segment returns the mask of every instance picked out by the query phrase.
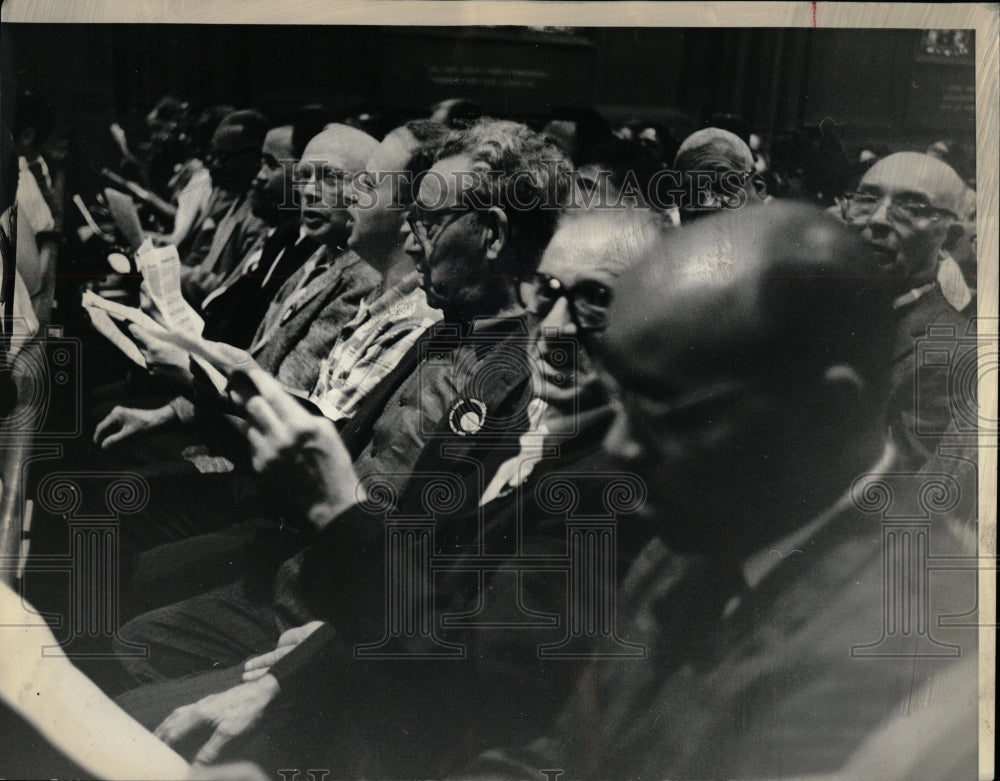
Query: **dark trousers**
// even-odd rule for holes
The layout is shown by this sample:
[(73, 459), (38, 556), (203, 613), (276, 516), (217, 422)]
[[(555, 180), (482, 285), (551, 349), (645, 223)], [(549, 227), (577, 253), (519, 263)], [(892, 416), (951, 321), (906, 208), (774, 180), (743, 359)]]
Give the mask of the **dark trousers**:
[[(115, 644), (124, 673), (122, 689), (181, 678), (191, 674), (237, 665), (249, 657), (273, 650), (281, 632), (275, 619), (270, 590), (258, 587), (248, 577), (195, 597), (145, 613), (124, 625)], [(137, 645), (146, 647), (148, 655), (139, 658), (125, 654)]]

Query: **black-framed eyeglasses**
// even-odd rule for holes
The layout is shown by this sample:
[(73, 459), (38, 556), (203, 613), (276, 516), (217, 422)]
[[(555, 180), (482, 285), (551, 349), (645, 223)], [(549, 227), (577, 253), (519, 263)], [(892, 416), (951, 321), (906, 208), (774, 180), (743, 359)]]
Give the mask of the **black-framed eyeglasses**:
[(948, 210), (935, 207), (923, 199), (910, 196), (890, 196), (876, 192), (861, 191), (845, 193), (846, 206), (845, 215), (848, 220), (864, 219), (874, 214), (884, 200), (888, 197), (887, 214), (890, 219), (899, 223), (909, 225), (922, 222), (949, 218), (957, 220), (957, 215)]
[(560, 298), (565, 297), (568, 303), (570, 314), (578, 328), (583, 331), (602, 331), (608, 327), (608, 310), (613, 298), (611, 288), (592, 280), (585, 280), (567, 288), (558, 278), (549, 275), (541, 274), (520, 279), (517, 290), (519, 301), (523, 308), (541, 320), (547, 316)]
[[(417, 239), (424, 244), (432, 242), (449, 225), (461, 217), (474, 211), (470, 206), (463, 204), (457, 206), (431, 210), (423, 207), (418, 203), (414, 203), (409, 209), (406, 220)], [(450, 221), (447, 217), (453, 217)]]

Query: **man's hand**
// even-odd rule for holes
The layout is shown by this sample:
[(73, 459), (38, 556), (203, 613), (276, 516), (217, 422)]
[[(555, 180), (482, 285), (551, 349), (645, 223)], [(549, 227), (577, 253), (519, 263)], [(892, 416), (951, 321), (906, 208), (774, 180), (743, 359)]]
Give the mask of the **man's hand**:
[(94, 443), (105, 449), (140, 433), (154, 431), (164, 427), (176, 419), (176, 413), (169, 404), (157, 409), (149, 410), (117, 406), (96, 426), (93, 438)]
[(231, 383), (235, 401), (245, 408), (247, 423), (243, 430), (249, 442), (254, 468), (280, 486), (285, 494), (297, 498), (310, 522), (318, 529), (361, 499), (359, 481), (353, 469), (351, 458), (332, 422), (325, 418), (308, 413), (270, 374), (256, 368), (245, 373), (237, 372), (231, 380), (242, 376), (247, 382)]
[(240, 684), (226, 691), (205, 697), (197, 702), (175, 709), (154, 731), (155, 736), (169, 745), (175, 745), (187, 735), (204, 727), (214, 727), (214, 733), (196, 755), (194, 762), (208, 764), (216, 761), (224, 748), (232, 739), (244, 735), (259, 723), (267, 706), (280, 693), (280, 687), (273, 675), (266, 675), (254, 681)]
[(242, 678), (245, 683), (256, 680), (267, 674), (271, 666), (293, 650), (325, 622), (319, 621), (313, 621), (304, 625), (287, 630), (280, 636), (275, 650), (252, 658), (245, 663)]
[(151, 375), (167, 379), (189, 388), (194, 380), (190, 370), (190, 358), (186, 351), (153, 336), (136, 324), (130, 324), (129, 329), (146, 362), (147, 368)]

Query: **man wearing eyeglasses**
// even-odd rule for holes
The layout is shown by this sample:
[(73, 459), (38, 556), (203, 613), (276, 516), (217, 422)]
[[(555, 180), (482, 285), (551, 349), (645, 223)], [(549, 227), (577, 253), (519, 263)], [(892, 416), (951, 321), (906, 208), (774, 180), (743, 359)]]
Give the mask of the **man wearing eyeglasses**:
[[(682, 222), (688, 222), (715, 212), (755, 206), (763, 203), (766, 189), (763, 179), (756, 170), (752, 151), (744, 141), (733, 133), (719, 128), (710, 127), (694, 132), (683, 141), (674, 159), (672, 174), (680, 177), (681, 191), (658, 193), (658, 200), (673, 194), (681, 199), (672, 205), (679, 206)], [(660, 182), (661, 190), (667, 190), (666, 183)]]
[[(416, 264), (429, 305), (442, 311), (444, 317), (372, 393), (368, 403), (342, 431), (362, 479), (376, 480), (403, 494), (408, 488), (412, 474), (454, 470), (469, 478), (468, 469), (478, 470), (487, 482), (518, 434), (528, 426), (527, 407), (530, 396), (529, 324), (515, 298), (515, 280), (535, 270), (569, 192), (568, 166), (556, 145), (520, 123), (483, 119), (467, 130), (453, 135), (444, 144), (435, 163), (420, 182), (416, 200), (407, 218), (411, 233), (404, 247)], [(476, 453), (470, 460), (445, 456), (446, 446)], [(493, 448), (478, 445), (493, 440)]]
[[(941, 253), (959, 239), (964, 231), (957, 215), (961, 212), (967, 188), (955, 171), (945, 163), (926, 154), (905, 152), (890, 155), (876, 163), (863, 177), (856, 192), (849, 194), (843, 211), (847, 224), (857, 231), (873, 252), (873, 273), (887, 281), (895, 296), (892, 305), (896, 315), (897, 340), (893, 358), (893, 397), (890, 424), (907, 464), (916, 469), (933, 454), (944, 432), (956, 422), (955, 412), (964, 405), (976, 421), (975, 398), (960, 398), (961, 387), (950, 381), (955, 372), (969, 371), (976, 377), (974, 335), (970, 328), (970, 317), (955, 310), (944, 297), (937, 279)], [(939, 362), (923, 361), (918, 367), (917, 344), (928, 337), (931, 329), (936, 334), (952, 333), (940, 346), (947, 359)]]

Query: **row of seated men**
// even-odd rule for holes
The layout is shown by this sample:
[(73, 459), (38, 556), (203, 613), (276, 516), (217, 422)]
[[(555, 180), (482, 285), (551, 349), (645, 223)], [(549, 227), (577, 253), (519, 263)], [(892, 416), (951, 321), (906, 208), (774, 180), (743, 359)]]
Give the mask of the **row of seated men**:
[[(198, 764), (248, 758), (272, 774), (283, 768), (327, 767), (335, 777), (544, 778), (555, 769), (573, 778), (797, 777), (838, 773), (914, 777), (898, 750), (900, 731), (933, 747), (940, 734), (903, 715), (908, 693), (919, 689), (926, 709), (959, 715), (969, 742), (921, 767), (944, 778), (969, 771), (974, 754), (976, 634), (967, 620), (926, 633), (900, 629), (886, 613), (882, 489), (915, 518), (931, 476), (945, 474), (947, 485), (976, 485), (952, 375), (973, 349), (970, 320), (945, 301), (935, 277), (942, 249), (954, 236), (966, 186), (945, 163), (917, 152), (890, 154), (867, 172), (839, 218), (808, 207), (765, 200), (749, 148), (733, 134), (711, 127), (685, 139), (674, 163), (680, 227), (633, 197), (595, 207), (594, 188), (615, 183), (581, 181), (553, 141), (515, 122), (485, 119), (456, 132), (426, 120), (407, 123), (378, 142), (355, 128), (332, 124), (310, 139), (293, 169), (293, 126), (266, 128), (254, 114), (239, 112), (222, 121), (213, 138), (213, 182), (252, 182), (218, 221), (204, 257), (186, 259), (182, 288), (229, 368), (225, 394), (207, 384), (187, 354), (132, 326), (154, 380), (140, 400), (121, 387), (101, 388), (89, 463), (142, 475), (150, 494), (143, 510), (121, 518), (128, 620), (113, 639), (116, 658), (85, 667), (129, 714)], [(975, 507), (961, 501), (933, 508), (932, 555), (975, 555)], [(975, 610), (975, 572), (938, 573), (921, 608), (930, 616), (967, 616)], [(947, 361), (918, 361), (929, 326), (948, 328)], [(900, 599), (917, 601), (917, 579), (901, 583)]]

